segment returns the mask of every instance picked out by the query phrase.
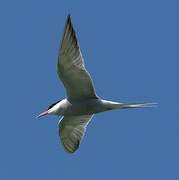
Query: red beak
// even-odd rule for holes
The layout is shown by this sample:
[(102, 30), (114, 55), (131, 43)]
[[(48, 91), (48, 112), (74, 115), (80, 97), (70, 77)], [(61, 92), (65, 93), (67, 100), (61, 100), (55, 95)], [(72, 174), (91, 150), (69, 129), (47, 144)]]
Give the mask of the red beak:
[(45, 111), (41, 113), (37, 116), (37, 118), (41, 118), (40, 117), (48, 115), (48, 111)]

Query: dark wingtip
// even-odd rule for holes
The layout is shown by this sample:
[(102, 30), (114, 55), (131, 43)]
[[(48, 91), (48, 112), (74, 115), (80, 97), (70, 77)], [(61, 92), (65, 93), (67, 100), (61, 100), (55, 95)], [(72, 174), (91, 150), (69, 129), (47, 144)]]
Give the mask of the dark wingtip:
[(67, 17), (67, 21), (71, 21), (71, 14), (69, 13)]

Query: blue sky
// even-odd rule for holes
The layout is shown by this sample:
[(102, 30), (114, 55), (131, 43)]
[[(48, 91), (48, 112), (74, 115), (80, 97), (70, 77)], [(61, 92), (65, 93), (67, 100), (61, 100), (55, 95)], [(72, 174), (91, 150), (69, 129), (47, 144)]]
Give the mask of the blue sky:
[[(178, 168), (179, 164), (179, 129), (178, 97), (179, 87), (178, 82), (179, 52), (179, 29), (178, 20), (179, 14), (177, 1), (162, 1), (158, 0), (144, 1), (140, 0), (134, 1), (130, 0), (126, 1), (97, 1), (93, 0), (87, 1), (78, 0), (74, 1), (67, 0), (63, 1), (56, 0), (50, 1), (35, 0), (27, 1), (18, 0), (1, 2), (0, 11), (1, 26), (0, 31), (1, 46), (0, 61), (1, 102), (0, 100), (1, 114), (0, 137), (0, 179), (7, 180), (12, 179), (16, 180), (63, 179), (67, 180), (76, 179), (90, 179), (151, 180), (179, 180)], [(63, 85), (58, 79), (56, 72), (57, 55), (60, 41), (68, 13), (71, 13), (73, 22), (80, 44), (87, 68), (93, 78), (98, 95), (106, 99), (127, 102), (158, 102), (159, 107), (153, 108), (113, 111), (96, 115), (88, 127), (86, 135), (79, 150), (74, 154), (69, 154), (64, 151), (59, 141), (57, 125), (58, 117), (51, 116), (43, 119), (35, 119), (36, 115), (58, 99), (62, 99), (65, 95)]]

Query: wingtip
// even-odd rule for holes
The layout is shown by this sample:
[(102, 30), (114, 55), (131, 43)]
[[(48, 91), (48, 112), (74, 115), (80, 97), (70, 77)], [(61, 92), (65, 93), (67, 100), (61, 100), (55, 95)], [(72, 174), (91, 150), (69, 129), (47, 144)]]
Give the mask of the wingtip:
[(71, 14), (69, 13), (67, 17), (67, 21), (71, 21)]

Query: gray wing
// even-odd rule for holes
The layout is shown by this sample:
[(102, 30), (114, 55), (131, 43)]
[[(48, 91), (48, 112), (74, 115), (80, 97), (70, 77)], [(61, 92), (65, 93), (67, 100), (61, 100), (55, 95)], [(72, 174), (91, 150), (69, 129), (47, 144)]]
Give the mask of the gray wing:
[(64, 147), (67, 152), (72, 153), (76, 151), (78, 149), (83, 138), (86, 130), (86, 128), (91, 119), (92, 119), (93, 115), (83, 115), (79, 116), (64, 116), (59, 122), (59, 135), (62, 143)]
[(75, 99), (79, 100), (82, 99), (95, 98), (97, 97), (95, 91), (92, 80), (89, 73), (88, 72), (85, 68), (84, 62), (80, 49), (76, 36), (75, 32), (73, 28), (70, 16), (69, 14), (66, 24), (65, 29), (61, 43), (60, 51), (59, 54), (57, 67), (58, 73), (59, 78), (60, 78), (64, 85), (66, 90), (67, 97), (71, 99)]

